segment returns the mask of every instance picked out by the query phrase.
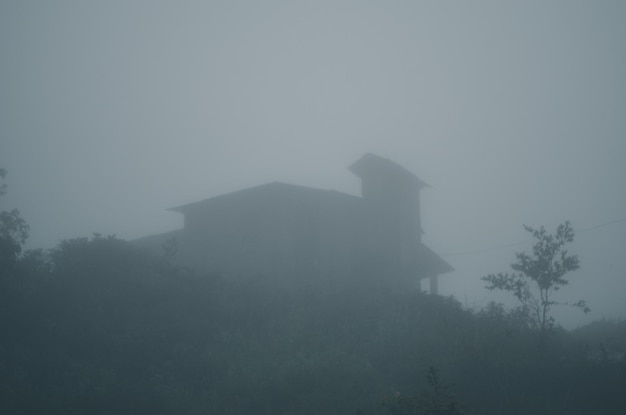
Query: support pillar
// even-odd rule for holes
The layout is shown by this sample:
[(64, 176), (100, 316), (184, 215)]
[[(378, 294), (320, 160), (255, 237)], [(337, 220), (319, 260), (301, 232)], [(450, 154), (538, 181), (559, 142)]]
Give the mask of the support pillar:
[(438, 295), (438, 276), (436, 275), (432, 275), (434, 276), (429, 277), (430, 283), (430, 289), (429, 291), (431, 295)]

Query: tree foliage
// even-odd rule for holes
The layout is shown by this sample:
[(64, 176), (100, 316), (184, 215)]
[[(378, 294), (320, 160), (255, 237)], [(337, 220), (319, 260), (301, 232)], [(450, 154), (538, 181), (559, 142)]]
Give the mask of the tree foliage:
[(531, 253), (522, 252), (516, 254), (517, 261), (512, 264), (511, 268), (517, 272), (507, 273), (490, 274), (482, 278), (487, 284), (487, 288), (491, 290), (501, 290), (510, 292), (519, 300), (528, 317), (530, 324), (544, 333), (554, 326), (555, 321), (549, 312), (554, 305), (561, 304), (570, 305), (581, 309), (586, 313), (591, 311), (584, 301), (580, 300), (574, 303), (558, 303), (554, 298), (556, 291), (568, 284), (566, 274), (579, 268), (580, 264), (577, 255), (568, 253), (566, 246), (574, 241), (574, 233), (569, 220), (558, 226), (555, 234), (549, 234), (543, 226), (537, 229), (524, 225), (524, 229), (530, 233), (535, 240)]
[[(29, 228), (25, 220), (21, 217), (18, 209), (4, 210), (0, 211), (0, 276), (9, 272), (15, 265), (22, 251), (22, 248), (28, 237)], [(3, 183), (0, 187), (0, 196), (6, 195), (7, 190), (7, 185)], [(0, 168), (0, 178), (3, 179), (6, 177), (7, 173), (6, 169)]]
[[(259, 276), (239, 281), (184, 271), (164, 259), (144, 253), (127, 241), (97, 235), (63, 241), (47, 256), (52, 265), (48, 268), (41, 252), (21, 254), (13, 281), (27, 283), (5, 284), (0, 299), (0, 413), (125, 414), (145, 413), (156, 414), (350, 414), (360, 407), (364, 414), (460, 414), (472, 409), (481, 414), (549, 414), (626, 413), (626, 399), (623, 393), (623, 366), (618, 362), (587, 361), (570, 340), (568, 348), (557, 347), (567, 334), (557, 331), (544, 359), (537, 359), (533, 334), (496, 305), (478, 314), (465, 309), (454, 299), (411, 292), (353, 289), (326, 294), (302, 290), (279, 290), (273, 280)], [(448, 380), (454, 384), (453, 392), (444, 385)], [(382, 408), (382, 398), (393, 395)]]
[[(606, 344), (604, 361), (590, 360), (562, 330), (554, 336), (563, 343), (553, 342), (541, 361), (528, 345), (535, 339), (522, 321), (496, 304), (478, 313), (466, 310), (455, 299), (406, 291), (381, 290), (375, 285), (361, 286), (356, 276), (374, 279), (377, 275), (355, 275), (355, 282), (329, 294), (306, 287), (278, 286), (276, 281), (261, 275), (239, 280), (199, 274), (175, 265), (173, 245), (164, 259), (141, 251), (129, 242), (96, 234), (91, 238), (64, 239), (52, 251), (28, 251), (17, 255), (9, 277), (0, 280), (0, 414), (235, 414), (349, 414), (362, 407), (365, 414), (458, 415), (473, 407), (479, 414), (551, 414), (626, 413), (624, 389), (624, 362), (609, 359), (608, 352), (623, 350), (615, 343)], [(454, 383), (454, 395), (440, 381), (436, 367)], [(381, 408), (381, 397), (393, 395)], [(19, 233), (9, 235), (20, 244)]]

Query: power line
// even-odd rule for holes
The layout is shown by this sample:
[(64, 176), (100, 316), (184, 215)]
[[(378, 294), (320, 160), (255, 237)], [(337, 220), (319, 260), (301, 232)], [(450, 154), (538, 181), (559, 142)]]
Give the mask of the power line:
[(516, 246), (519, 246), (529, 244), (532, 240), (528, 240), (524, 241), (521, 241), (498, 246), (491, 248), (477, 249), (479, 250), (462, 251), (447, 253), (439, 254), (442, 256), (446, 257), (459, 256), (479, 254), (492, 252)]
[(586, 232), (594, 230), (610, 225), (622, 222), (626, 222), (626, 218), (620, 218), (622, 219), (618, 219), (603, 223), (586, 228), (581, 228), (583, 229), (578, 230), (578, 232)]
[[(526, 245), (532, 242), (530, 239), (528, 240), (515, 242), (513, 243), (505, 244), (490, 248), (486, 248), (474, 250), (453, 252), (440, 254), (442, 256), (447, 257), (480, 254), (498, 251), (501, 250), (517, 246)], [(584, 233), (596, 230), (603, 227), (622, 222), (626, 222), (626, 217), (624, 218), (616, 219), (589, 227), (580, 229), (576, 232), (580, 233)]]

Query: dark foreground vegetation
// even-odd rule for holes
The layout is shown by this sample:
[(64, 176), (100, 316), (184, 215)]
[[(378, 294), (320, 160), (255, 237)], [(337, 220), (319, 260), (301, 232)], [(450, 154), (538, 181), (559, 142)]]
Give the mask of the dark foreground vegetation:
[(626, 348), (626, 324), (603, 321), (572, 332), (553, 329), (548, 342), (539, 346), (536, 331), (522, 318), (495, 304), (479, 311), (464, 310), (456, 300), (414, 292), (394, 292), (357, 279), (343, 289), (329, 294), (300, 283), (279, 289), (266, 276), (235, 282), (208, 275), (198, 275), (135, 249), (131, 244), (108, 236), (64, 241), (50, 253), (28, 252), (3, 263), (0, 284), (0, 413), (7, 414), (430, 414), (626, 414), (626, 363), (622, 353)]
[[(152, 256), (122, 240), (101, 236), (63, 241), (51, 252), (21, 250), (30, 230), (16, 209), (0, 211), (0, 414), (380, 414), (403, 415), (513, 414), (626, 414), (626, 322), (598, 322), (572, 332), (558, 329), (550, 319), (543, 327), (527, 315), (492, 304), (479, 311), (464, 310), (456, 300), (416, 292), (394, 290), (385, 276), (362, 270), (331, 291), (298, 275), (280, 283), (262, 275), (236, 281), (191, 272), (172, 263), (172, 255)], [(506, 290), (509, 279), (519, 276), (493, 276)], [(6, 185), (0, 183), (0, 197), (6, 192)], [(0, 169), (0, 180), (7, 172)]]

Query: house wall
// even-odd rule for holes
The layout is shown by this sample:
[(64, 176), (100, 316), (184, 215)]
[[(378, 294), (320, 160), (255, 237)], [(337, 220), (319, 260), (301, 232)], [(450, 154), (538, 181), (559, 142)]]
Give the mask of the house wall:
[(291, 202), (279, 201), (255, 205), (237, 204), (186, 214), (185, 228), (181, 235), (181, 261), (193, 267), (235, 277), (262, 274), (278, 278), (316, 278), (322, 280), (335, 281), (338, 276), (352, 273), (358, 256), (363, 256), (366, 239), (358, 234), (364, 234), (364, 224), (360, 218), (358, 204), (338, 202), (331, 200), (321, 201), (317, 203), (300, 203), (295, 197)]

